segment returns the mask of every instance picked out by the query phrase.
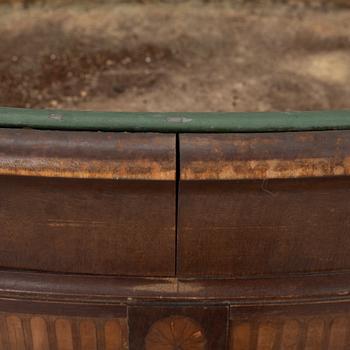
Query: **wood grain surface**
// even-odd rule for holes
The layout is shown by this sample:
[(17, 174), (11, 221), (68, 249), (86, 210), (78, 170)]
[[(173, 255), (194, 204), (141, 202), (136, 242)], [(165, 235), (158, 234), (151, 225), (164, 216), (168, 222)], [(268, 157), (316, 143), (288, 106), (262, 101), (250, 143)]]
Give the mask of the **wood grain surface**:
[(37, 177), (9, 177), (1, 176), (0, 181), (1, 200), (0, 219), (2, 226), (0, 241), (0, 266), (7, 268), (74, 273), (152, 276), (172, 276), (175, 272), (175, 183), (164, 181), (124, 181), (68, 179)]
[(2, 225), (0, 241), (0, 267), (16, 269), (97, 274), (156, 276), (173, 276), (175, 272), (175, 187), (175, 139), (174, 135), (83, 132), (45, 131), (18, 129), (0, 129), (0, 221)]
[(314, 132), (246, 133), (209, 134), (184, 134), (180, 135), (181, 167), (181, 180), (249, 180), (259, 179), (266, 180), (280, 178), (318, 177), (350, 175), (350, 131), (328, 131)]
[(175, 180), (175, 136), (162, 134), (142, 133), (81, 132), (77, 132), (16, 129), (0, 129), (0, 175), (11, 175), (49, 177), (130, 180)]
[(311, 308), (306, 305), (302, 308), (296, 308), (290, 307), (285, 309), (277, 307), (273, 307), (269, 309), (251, 310), (246, 315), (242, 309), (236, 316), (233, 308), (231, 312), (230, 337), (230, 350), (245, 350), (249, 349), (260, 350), (318, 350), (322, 349), (333, 350), (345, 350), (350, 348), (350, 316), (348, 304), (343, 310), (341, 305), (333, 306), (329, 308), (320, 306)]
[(348, 233), (350, 228), (348, 199), (350, 194), (350, 178), (346, 177), (335, 178), (275, 180), (265, 181), (181, 182), (180, 187), (178, 241), (178, 276), (215, 276), (240, 277), (289, 275), (295, 273), (320, 273), (348, 271), (350, 267), (350, 258), (348, 252), (350, 241)]
[(127, 320), (120, 318), (110, 319), (94, 318), (71, 317), (48, 315), (12, 314), (0, 313), (0, 346), (1, 350), (77, 350), (128, 350), (128, 341)]
[(350, 258), (348, 253), (350, 221), (350, 177), (350, 134), (346, 131), (218, 135), (181, 135), (177, 146), (174, 135), (56, 132), (0, 129), (0, 349), (9, 350), (268, 350), (347, 350), (350, 345)]
[(350, 180), (347, 176), (350, 152), (350, 133), (346, 131), (317, 132), (249, 134), (180, 135), (180, 171), (178, 223), (178, 276), (238, 277), (271, 276), (307, 273), (329, 273), (350, 270), (350, 260), (347, 248), (350, 244), (348, 232), (350, 228), (348, 199), (350, 194)]

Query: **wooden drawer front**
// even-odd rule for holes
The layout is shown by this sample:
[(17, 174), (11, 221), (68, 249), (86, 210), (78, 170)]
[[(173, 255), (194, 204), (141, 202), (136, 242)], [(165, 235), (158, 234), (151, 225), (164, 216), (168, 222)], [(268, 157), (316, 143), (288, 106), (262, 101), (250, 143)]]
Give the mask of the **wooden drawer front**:
[(106, 319), (98, 318), (39, 315), (21, 314), (0, 314), (0, 348), (3, 350), (48, 350), (52, 349), (61, 350), (124, 350), (128, 349), (128, 341), (127, 320), (124, 318), (112, 318)]
[(0, 141), (0, 191), (0, 220), (1, 224), (0, 247), (0, 266), (7, 268), (74, 273), (157, 276), (172, 276), (175, 270), (175, 139), (171, 135), (63, 132), (31, 131), (2, 131), (6, 134)]
[(311, 310), (309, 306), (301, 307), (289, 307), (278, 309), (273, 309), (263, 312), (260, 310), (251, 311), (245, 315), (234, 315), (237, 311), (234, 307), (231, 311), (230, 338), (230, 350), (315, 350), (325, 349), (330, 350), (346, 350), (350, 348), (350, 314), (348, 304), (343, 311), (343, 306), (339, 305), (336, 307), (332, 307), (328, 310), (328, 306), (319, 306)]
[(308, 133), (213, 135), (183, 135), (180, 140), (181, 160), (181, 177), (179, 195), (178, 253), (178, 276), (245, 276), (280, 275), (292, 273), (305, 273), (340, 271), (350, 270), (350, 256), (347, 251), (350, 244), (350, 208), (349, 204), (350, 188), (350, 178), (345, 176), (349, 172), (350, 132), (314, 132)]

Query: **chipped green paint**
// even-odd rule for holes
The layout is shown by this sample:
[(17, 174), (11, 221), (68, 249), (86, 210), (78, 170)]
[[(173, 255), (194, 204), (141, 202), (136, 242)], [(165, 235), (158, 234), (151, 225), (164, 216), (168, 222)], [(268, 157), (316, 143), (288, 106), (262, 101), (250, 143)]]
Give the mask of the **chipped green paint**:
[(300, 112), (263, 112), (243, 113), (239, 112), (217, 113), (194, 113), (182, 112), (157, 113), (127, 112), (102, 112), (80, 111), (19, 109), (15, 108), (0, 108), (0, 127), (25, 128), (60, 130), (88, 130), (138, 132), (170, 132), (193, 133), (197, 132), (206, 133), (245, 132), (301, 131), (314, 130), (341, 130), (350, 129), (350, 111), (322, 111)]

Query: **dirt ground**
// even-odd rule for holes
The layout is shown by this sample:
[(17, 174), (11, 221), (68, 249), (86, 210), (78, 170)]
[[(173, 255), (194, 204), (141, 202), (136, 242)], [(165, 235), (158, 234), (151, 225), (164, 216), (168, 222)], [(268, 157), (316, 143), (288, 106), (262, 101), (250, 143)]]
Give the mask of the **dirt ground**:
[(267, 6), (236, 6), (224, 4), (201, 4), (195, 2), (178, 4), (129, 4), (90, 6), (77, 5), (57, 8), (35, 7), (25, 10), (0, 7), (0, 106), (128, 111), (244, 111), (350, 109), (350, 9), (308, 8), (304, 6), (271, 5)]

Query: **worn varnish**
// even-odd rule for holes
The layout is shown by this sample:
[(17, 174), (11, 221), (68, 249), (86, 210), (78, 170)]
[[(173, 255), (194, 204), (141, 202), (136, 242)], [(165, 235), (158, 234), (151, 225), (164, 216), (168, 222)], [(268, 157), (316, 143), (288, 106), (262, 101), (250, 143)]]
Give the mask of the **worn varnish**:
[[(216, 276), (239, 277), (284, 275), (292, 273), (318, 273), (348, 271), (350, 267), (350, 258), (348, 253), (350, 222), (350, 207), (348, 203), (350, 192), (350, 179), (344, 176), (329, 176), (335, 169), (347, 163), (347, 158), (350, 154), (350, 134), (346, 132), (327, 132), (323, 133), (308, 133), (269, 135), (223, 135), (181, 136), (182, 143), (179, 196), (178, 245), (178, 272), (180, 276)], [(325, 166), (320, 168), (312, 162), (308, 162), (305, 158), (321, 159)], [(263, 164), (259, 169), (248, 166), (254, 161)], [(286, 174), (283, 164), (287, 159), (288, 163)], [(216, 168), (212, 161), (216, 156), (218, 160)], [(301, 164), (306, 173), (299, 173)], [(281, 167), (274, 166), (281, 161)], [(345, 175), (342, 170), (338, 175)], [(238, 160), (243, 166), (236, 164)]]
[(155, 303), (196, 303), (205, 304), (206, 302), (230, 305), (248, 304), (258, 306), (275, 304), (302, 303), (308, 304), (313, 303), (323, 304), (328, 301), (335, 303), (343, 303), (350, 299), (349, 273), (310, 274), (268, 278), (263, 277), (257, 278), (222, 279), (212, 278), (175, 278), (127, 277), (75, 274), (62, 274), (35, 272), (0, 271), (0, 310), (11, 312), (21, 310), (27, 313), (53, 313), (61, 315), (72, 315), (101, 316), (110, 315), (125, 316), (127, 312), (127, 306), (134, 303), (144, 302)]
[(240, 134), (201, 134), (197, 135), (189, 134), (180, 135), (181, 163), (181, 180), (187, 181), (192, 180), (252, 180), (257, 179), (264, 180), (284, 178), (320, 177), (350, 175), (350, 131), (325, 131), (323, 132), (271, 133), (256, 134), (252, 133)]
[(0, 350), (348, 350), (350, 346), (350, 258), (347, 250), (350, 245), (350, 208), (348, 201), (350, 194), (350, 131), (207, 134), (174, 135), (170, 134), (0, 129)]
[(217, 182), (182, 182), (180, 186), (179, 217), (179, 231), (178, 271), (181, 276), (233, 276), (282, 275), (288, 273), (301, 273), (343, 271), (350, 270), (350, 257), (348, 253), (350, 222), (350, 207), (348, 203), (350, 192), (350, 178), (327, 179), (303, 179), (239, 182), (235, 181)]
[(100, 132), (82, 132), (48, 131), (13, 129), (0, 129), (0, 175), (10, 175), (69, 178), (126, 180), (162, 180), (175, 181), (175, 136), (158, 134), (140, 134)]
[(170, 276), (174, 274), (175, 246), (174, 183), (154, 181), (133, 181), (90, 180), (23, 177), (0, 177), (0, 190), (2, 194), (2, 207), (0, 211), (0, 220), (3, 224), (0, 239), (0, 267), (65, 272), (125, 275)]
[(175, 271), (175, 144), (173, 135), (91, 133), (15, 130), (0, 130), (0, 175), (0, 187), (1, 196), (0, 213), (1, 228), (0, 245), (0, 266), (6, 268), (74, 273), (155, 276), (173, 276)]

